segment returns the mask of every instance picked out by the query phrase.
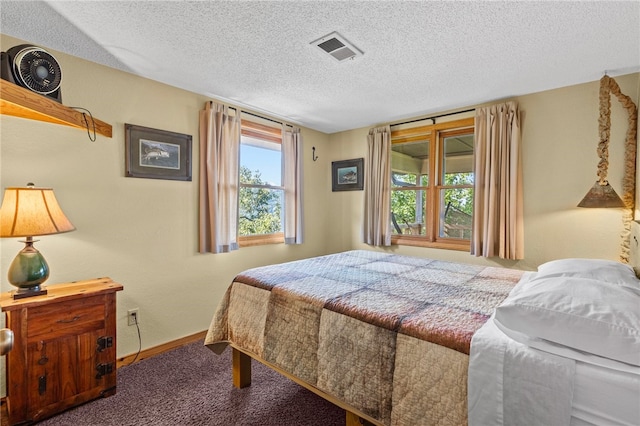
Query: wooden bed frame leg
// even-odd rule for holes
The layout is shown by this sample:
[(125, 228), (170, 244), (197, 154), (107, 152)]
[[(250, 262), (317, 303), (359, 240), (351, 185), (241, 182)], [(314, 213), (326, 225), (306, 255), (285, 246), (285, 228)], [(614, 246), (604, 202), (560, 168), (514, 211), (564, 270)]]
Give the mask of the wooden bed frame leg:
[(232, 347), (232, 369), (233, 385), (238, 388), (244, 388), (251, 385), (251, 357), (240, 351)]
[(346, 411), (346, 426), (361, 426), (367, 424), (357, 415), (347, 410)]

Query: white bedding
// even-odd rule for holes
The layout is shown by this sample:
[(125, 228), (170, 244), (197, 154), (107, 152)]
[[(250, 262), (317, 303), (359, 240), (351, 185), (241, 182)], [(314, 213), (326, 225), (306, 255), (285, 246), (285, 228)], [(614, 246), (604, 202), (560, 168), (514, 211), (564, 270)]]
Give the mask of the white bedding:
[(574, 383), (574, 400), (572, 404), (572, 410), (571, 425), (640, 425), (640, 375), (612, 370), (607, 368), (578, 361), (576, 365), (576, 373)]
[(470, 426), (499, 425), (640, 425), (640, 281), (629, 265), (607, 260), (573, 258), (555, 260), (539, 266), (537, 272), (526, 273), (490, 318), (473, 337), (470, 351), (468, 388), (469, 422)]
[(600, 365), (588, 361), (593, 357), (577, 356), (572, 358), (569, 351), (560, 356), (529, 347), (510, 338), (497, 327), (492, 318), (474, 335), (471, 346), (468, 386), (469, 426), (505, 425), (640, 425), (640, 367), (608, 360)]

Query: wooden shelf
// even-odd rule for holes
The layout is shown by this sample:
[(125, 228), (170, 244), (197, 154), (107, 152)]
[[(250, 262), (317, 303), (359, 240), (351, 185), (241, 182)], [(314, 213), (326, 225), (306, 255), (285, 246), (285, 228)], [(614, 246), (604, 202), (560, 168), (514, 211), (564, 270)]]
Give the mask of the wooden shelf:
[[(0, 114), (9, 115), (29, 119), (70, 126), (86, 130), (87, 127), (82, 113), (74, 109), (65, 106), (51, 99), (9, 82), (5, 80), (0, 79)], [(112, 138), (112, 126), (106, 123), (94, 118), (96, 133)], [(92, 131), (91, 119), (87, 114), (86, 116), (89, 123), (89, 130)]]

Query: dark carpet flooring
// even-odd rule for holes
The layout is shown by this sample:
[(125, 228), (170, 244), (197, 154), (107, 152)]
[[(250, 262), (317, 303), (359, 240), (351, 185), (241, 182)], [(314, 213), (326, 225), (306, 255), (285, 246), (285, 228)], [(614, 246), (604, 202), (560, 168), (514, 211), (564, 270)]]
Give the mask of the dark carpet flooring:
[(323, 399), (256, 361), (252, 361), (252, 385), (244, 389), (233, 388), (231, 374), (231, 352), (229, 348), (219, 357), (198, 341), (118, 370), (117, 391), (115, 395), (90, 402), (39, 423), (40, 426), (145, 425), (183, 425), (206, 426), (210, 425), (301, 426), (336, 426), (345, 424), (345, 411)]

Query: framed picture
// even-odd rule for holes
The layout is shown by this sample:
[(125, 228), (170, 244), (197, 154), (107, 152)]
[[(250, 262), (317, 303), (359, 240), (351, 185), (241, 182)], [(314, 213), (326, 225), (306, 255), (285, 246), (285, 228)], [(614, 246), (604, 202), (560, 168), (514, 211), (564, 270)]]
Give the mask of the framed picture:
[(364, 162), (362, 157), (358, 159), (355, 159), (332, 162), (332, 191), (340, 191), (363, 190), (363, 174)]
[(188, 135), (129, 124), (125, 124), (125, 176), (129, 177), (192, 181), (192, 136)]

